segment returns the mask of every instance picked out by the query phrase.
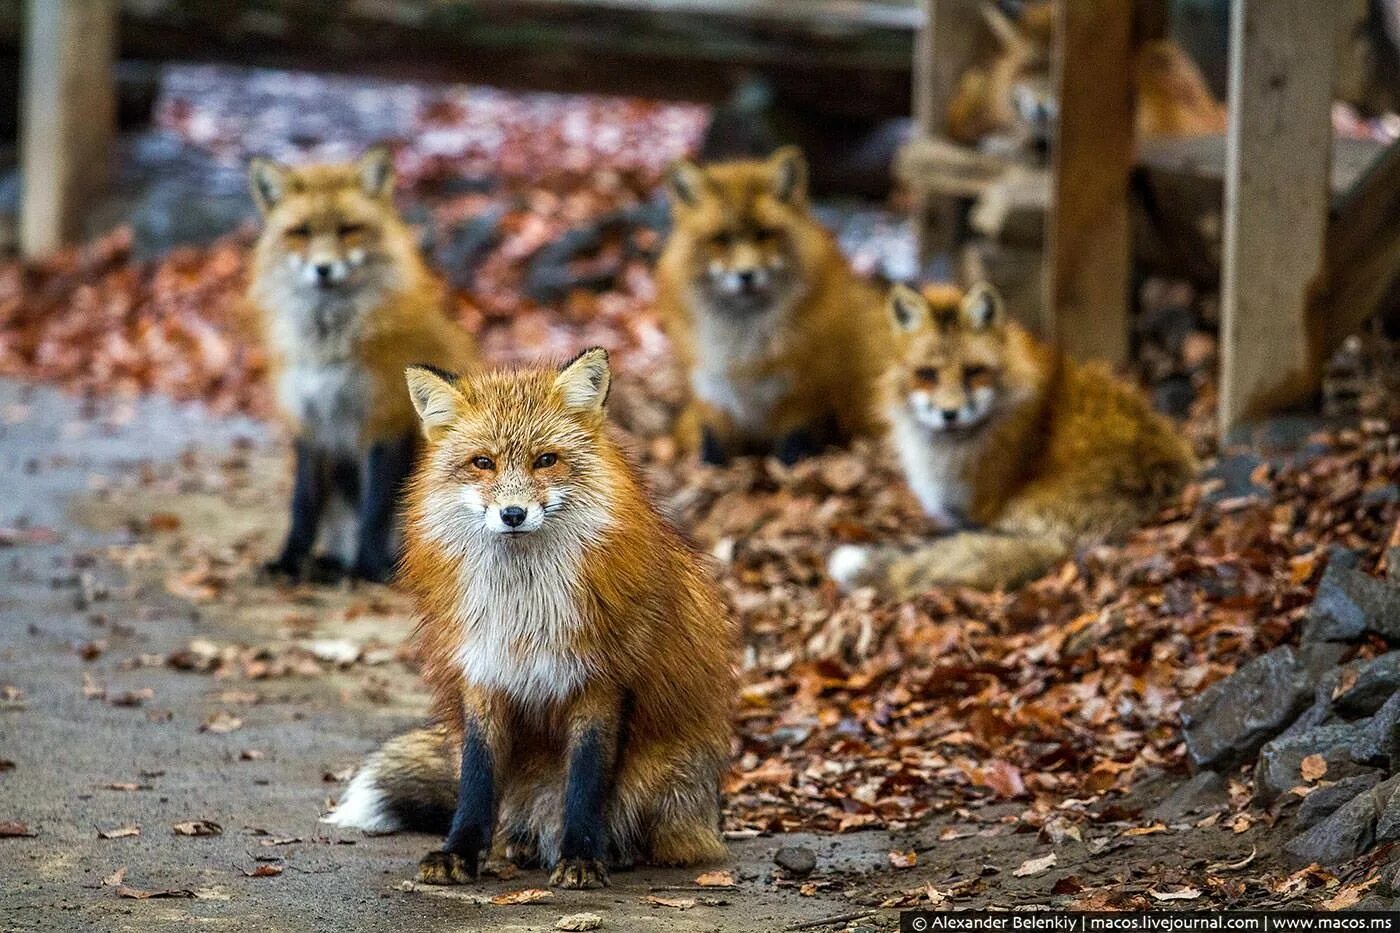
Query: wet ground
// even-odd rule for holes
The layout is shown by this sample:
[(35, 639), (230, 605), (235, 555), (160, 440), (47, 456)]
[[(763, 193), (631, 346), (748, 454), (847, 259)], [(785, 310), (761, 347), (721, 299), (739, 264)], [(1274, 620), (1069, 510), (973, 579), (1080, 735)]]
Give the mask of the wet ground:
[[(1218, 873), (1256, 852), (1250, 871), (1276, 863), (1266, 829), (1240, 834), (1212, 821), (1128, 833), (1110, 824), (1062, 837), (1019, 831), (1013, 809), (958, 810), (912, 832), (732, 839), (734, 887), (698, 887), (696, 871), (643, 870), (617, 875), (607, 891), (555, 892), (532, 904), (491, 904), (490, 898), (546, 886), (543, 872), (524, 872), (466, 888), (430, 889), (411, 884), (415, 860), (437, 840), (412, 834), (374, 838), (331, 831), (317, 821), (360, 756), (385, 738), (420, 721), (427, 699), (401, 646), (412, 625), (404, 598), (386, 589), (281, 588), (259, 584), (252, 568), (275, 547), (283, 528), (284, 450), (265, 426), (242, 420), (216, 421), (158, 398), (131, 405), (85, 405), (51, 390), (0, 383), (0, 643), (0, 822), (34, 835), (0, 839), (0, 930), (160, 930), (203, 926), (223, 930), (428, 929), (550, 930), (562, 916), (587, 911), (603, 917), (603, 930), (776, 931), (830, 918), (811, 929), (896, 929), (898, 904), (931, 903), (961, 907), (1064, 906), (1097, 887), (1145, 898), (1181, 889), (1172, 881), (1209, 867)], [(805, 880), (784, 879), (772, 860), (780, 846), (808, 846), (816, 854), (816, 870)], [(217, 823), (214, 835), (183, 835), (192, 821)]]

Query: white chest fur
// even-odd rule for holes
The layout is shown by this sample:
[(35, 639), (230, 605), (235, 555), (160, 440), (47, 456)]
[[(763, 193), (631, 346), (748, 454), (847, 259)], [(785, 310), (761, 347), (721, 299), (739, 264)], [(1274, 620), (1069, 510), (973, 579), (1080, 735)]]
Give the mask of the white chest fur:
[(892, 417), (892, 438), (908, 483), (927, 515), (949, 527), (957, 527), (965, 523), (972, 493), (968, 478), (975, 452), (970, 444), (951, 438), (938, 436), (924, 428), (907, 412), (899, 411)]
[(464, 635), (458, 658), (468, 683), (503, 693), (528, 706), (560, 701), (575, 693), (583, 685), (589, 669), (577, 649), (576, 636), (583, 623), (580, 610), (582, 549), (557, 547), (545, 541), (486, 541), (464, 562), (464, 589), (458, 612)]
[(728, 415), (742, 431), (758, 432), (765, 428), (775, 407), (791, 389), (791, 379), (779, 373), (752, 377), (744, 372), (745, 368), (756, 367), (764, 360), (781, 351), (781, 324), (787, 309), (776, 307), (757, 315), (741, 319), (725, 314), (701, 310), (696, 315), (697, 361), (691, 376), (692, 390), (696, 397)]

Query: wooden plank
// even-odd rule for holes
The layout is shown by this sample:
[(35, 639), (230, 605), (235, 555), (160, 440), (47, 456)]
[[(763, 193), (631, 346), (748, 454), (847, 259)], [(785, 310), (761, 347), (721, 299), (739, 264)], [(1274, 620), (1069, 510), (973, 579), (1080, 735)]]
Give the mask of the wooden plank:
[(1048, 234), (1046, 301), (1054, 339), (1074, 357), (1104, 359), (1115, 365), (1125, 362), (1128, 354), (1131, 245), (1128, 202), (1129, 175), (1132, 161), (1133, 107), (1131, 81), (1133, 6), (1116, 0), (1078, 0), (1057, 4), (1054, 70), (1060, 113), (1052, 150), (1052, 203)]
[(1309, 298), (1321, 274), (1328, 217), (1332, 137), (1330, 113), (1336, 47), (1325, 39), (1333, 34), (1334, 5), (1310, 0), (1240, 0), (1232, 6), (1229, 115), (1222, 284), (1220, 432), (1223, 436), (1250, 419), (1292, 407), (1308, 399), (1318, 385), (1318, 339), (1308, 315)]
[[(916, 37), (913, 71), (913, 108), (917, 136), (927, 139), (944, 135), (949, 101), (961, 75), (974, 60), (985, 39), (986, 28), (981, 7), (984, 0), (923, 0), (923, 25)], [(960, 212), (956, 198), (920, 190), (915, 192), (914, 207), (917, 247), (921, 268), (926, 268), (935, 256), (949, 256), (956, 245)]]
[(25, 256), (42, 256), (79, 235), (83, 205), (104, 184), (115, 120), (116, 0), (29, 0), (25, 49), (21, 152), (23, 182), (20, 227), (20, 249)]

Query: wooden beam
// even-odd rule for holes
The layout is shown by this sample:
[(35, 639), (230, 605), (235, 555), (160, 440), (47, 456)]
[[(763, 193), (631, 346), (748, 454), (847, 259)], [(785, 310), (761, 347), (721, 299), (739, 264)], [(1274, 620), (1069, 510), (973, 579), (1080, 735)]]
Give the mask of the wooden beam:
[(1318, 383), (1317, 338), (1308, 312), (1309, 300), (1322, 272), (1330, 197), (1329, 180), (1332, 151), (1331, 104), (1335, 57), (1333, 4), (1306, 0), (1235, 0), (1231, 15), (1230, 89), (1222, 285), (1220, 430), (1223, 436), (1250, 419), (1292, 407), (1308, 399)]
[(1054, 68), (1060, 116), (1052, 146), (1052, 203), (1048, 234), (1046, 301), (1054, 339), (1074, 357), (1104, 359), (1115, 365), (1125, 362), (1128, 354), (1131, 244), (1128, 201), (1129, 175), (1132, 161), (1133, 105), (1131, 70), (1134, 21), (1132, 5), (1118, 0), (1076, 0), (1057, 4)]
[(25, 48), (21, 151), (22, 185), (20, 244), (24, 256), (43, 255), (78, 237), (84, 205), (105, 181), (115, 121), (115, 79), (117, 0), (29, 0)]

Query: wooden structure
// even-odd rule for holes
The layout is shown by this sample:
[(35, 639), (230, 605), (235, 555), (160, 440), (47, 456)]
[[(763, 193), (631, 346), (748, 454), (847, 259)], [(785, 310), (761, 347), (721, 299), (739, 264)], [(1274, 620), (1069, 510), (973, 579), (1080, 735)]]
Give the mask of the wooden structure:
[(919, 40), (919, 131), (900, 162), (902, 174), (921, 191), (921, 226), (926, 248), (947, 248), (951, 200), (978, 200), (971, 222), (1044, 232), (1040, 326), (1076, 356), (1124, 362), (1129, 344), (1134, 230), (1131, 219), (1143, 211), (1132, 195), (1134, 172), (1155, 203), (1154, 235), (1179, 253), (1182, 240), (1210, 239), (1204, 228), (1224, 229), (1219, 241), (1188, 244), (1187, 278), (1219, 278), (1221, 291), (1220, 430), (1224, 436), (1253, 419), (1312, 400), (1319, 388), (1324, 361), (1375, 310), (1400, 273), (1400, 149), (1360, 140), (1333, 140), (1331, 117), (1337, 45), (1326, 40), (1341, 28), (1339, 6), (1307, 0), (1236, 0), (1232, 5), (1228, 134), (1224, 136), (1152, 142), (1134, 151), (1131, 68), (1136, 45), (1166, 33), (1163, 0), (1071, 0), (1057, 4), (1053, 75), (1060, 113), (1048, 169), (1037, 174), (1000, 157), (960, 149), (939, 138), (953, 79), (977, 54), (968, 36), (938, 36), (945, 23), (971, 23), (982, 0), (925, 0), (931, 34)]

